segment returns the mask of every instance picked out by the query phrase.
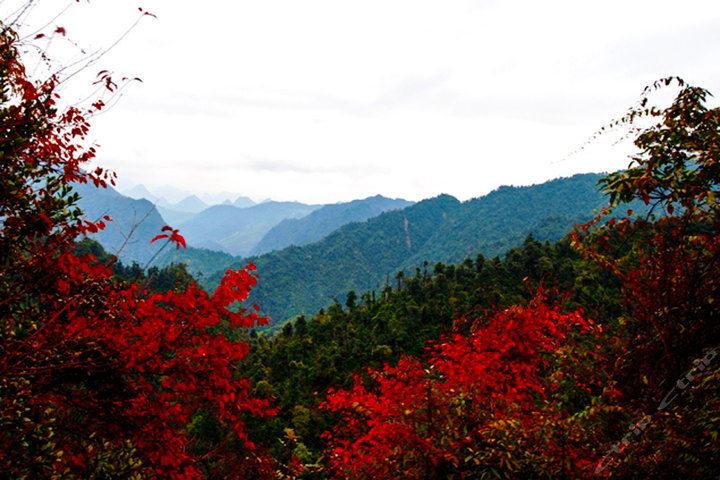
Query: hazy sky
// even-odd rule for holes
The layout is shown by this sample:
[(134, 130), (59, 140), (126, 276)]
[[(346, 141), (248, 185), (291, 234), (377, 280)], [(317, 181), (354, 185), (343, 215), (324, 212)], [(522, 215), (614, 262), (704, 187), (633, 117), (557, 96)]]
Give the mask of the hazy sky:
[[(627, 166), (629, 145), (612, 146), (610, 138), (568, 158), (593, 132), (634, 104), (644, 86), (661, 77), (675, 74), (720, 95), (720, 1), (608, 0), (602, 2), (572, 1), (281, 0), (233, 1), (138, 0), (138, 5), (126, 2), (42, 0), (26, 19), (26, 33), (48, 22), (47, 32), (62, 24), (71, 40), (88, 52), (111, 45), (136, 21), (139, 5), (159, 18), (146, 17), (107, 55), (86, 70), (94, 74), (103, 69), (144, 80), (128, 85), (116, 106), (93, 119), (93, 137), (100, 145), (98, 163), (119, 173), (121, 188), (142, 182), (151, 189), (168, 183), (195, 193), (228, 191), (253, 197), (328, 203), (379, 194), (416, 200), (447, 192), (463, 200), (481, 195), (503, 184), (530, 184), (580, 172), (610, 171)], [(52, 40), (49, 52), (65, 60), (80, 58), (79, 51), (59, 36)], [(71, 100), (91, 91), (88, 78), (78, 74), (64, 94)], [(5, 19), (12, 10), (13, 0), (0, 1)], [(54, 21), (52, 17), (66, 5), (71, 7)]]

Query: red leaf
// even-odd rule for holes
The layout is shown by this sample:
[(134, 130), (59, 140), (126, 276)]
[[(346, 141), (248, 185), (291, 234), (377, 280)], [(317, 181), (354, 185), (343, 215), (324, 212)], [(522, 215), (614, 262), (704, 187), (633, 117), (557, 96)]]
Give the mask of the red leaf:
[(151, 245), (152, 243), (163, 238), (168, 238), (168, 235), (166, 234), (160, 234), (156, 236), (150, 241)]

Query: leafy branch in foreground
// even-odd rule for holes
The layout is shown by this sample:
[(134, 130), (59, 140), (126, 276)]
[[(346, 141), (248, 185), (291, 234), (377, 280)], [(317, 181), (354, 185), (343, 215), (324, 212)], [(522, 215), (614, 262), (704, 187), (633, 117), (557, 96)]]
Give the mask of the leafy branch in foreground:
[[(3, 28), (0, 37), (0, 206), (0, 474), (12, 478), (200, 478), (205, 470), (225, 468), (235, 478), (269, 478), (273, 471), (271, 460), (246, 437), (245, 417), (273, 414), (266, 401), (251, 396), (249, 382), (235, 373), (235, 365), (248, 351), (246, 343), (229, 341), (219, 330), (236, 329), (262, 324), (264, 320), (246, 309), (230, 310), (232, 303), (244, 301), (256, 281), (253, 266), (227, 273), (212, 296), (193, 285), (153, 294), (133, 283), (114, 280), (109, 269), (90, 255), (75, 255), (75, 239), (103, 228), (105, 223), (85, 220), (75, 205), (78, 197), (71, 193), (71, 183), (90, 183), (105, 188), (115, 177), (99, 168), (87, 173), (81, 167), (95, 156), (95, 148), (83, 148), (89, 128), (85, 117), (103, 108), (101, 101), (86, 112), (74, 107), (59, 110), (56, 77), (38, 85), (28, 78), (16, 48), (17, 37), (10, 28)], [(189, 424), (200, 410), (206, 412), (228, 428), (239, 449), (197, 452)], [(182, 244), (182, 238), (174, 230), (168, 239)]]

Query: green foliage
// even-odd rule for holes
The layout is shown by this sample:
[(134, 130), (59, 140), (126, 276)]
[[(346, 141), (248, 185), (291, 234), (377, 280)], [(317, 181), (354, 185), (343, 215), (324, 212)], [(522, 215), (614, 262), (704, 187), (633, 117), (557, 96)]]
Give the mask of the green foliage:
[(611, 204), (628, 203), (635, 199), (658, 206), (671, 215), (677, 206), (681, 207), (685, 216), (700, 212), (711, 215), (717, 215), (720, 202), (720, 138), (720, 110), (707, 108), (705, 104), (709, 92), (703, 88), (686, 86), (682, 79), (669, 78), (652, 85), (641, 100), (641, 105), (645, 106), (648, 99), (647, 94), (663, 85), (676, 81), (683, 87), (670, 107), (663, 110), (648, 108), (633, 110), (618, 122), (630, 124), (640, 117), (660, 118), (660, 124), (641, 130), (634, 143), (641, 151), (634, 157), (628, 169), (607, 176), (602, 182), (604, 191), (608, 193)]
[[(251, 352), (244, 361), (243, 370), (254, 382), (257, 396), (273, 394), (280, 408), (278, 417), (258, 426), (254, 433), (256, 440), (275, 449), (276, 456), (282, 449), (278, 441), (286, 427), (290, 426), (315, 460), (324, 446), (319, 434), (331, 427), (337, 419), (316, 409), (329, 387), (348, 386), (353, 373), (362, 372), (365, 367), (381, 368), (386, 363), (395, 364), (402, 355), (424, 356), (429, 341), (452, 331), (465, 332), (473, 328), (473, 321), (489, 311), (529, 302), (540, 284), (558, 292), (554, 300), (564, 302), (568, 309), (582, 305), (597, 318), (615, 310), (608, 306), (617, 295), (620, 285), (582, 259), (565, 241), (552, 244), (528, 237), (522, 246), (511, 250), (502, 258), (485, 259), (481, 254), (474, 261), (469, 259), (456, 266), (439, 263), (430, 271), (417, 269), (414, 276), (397, 275), (395, 286), (386, 285), (380, 292), (371, 291), (358, 297), (349, 291), (345, 307), (337, 302), (309, 319), (302, 316), (287, 324), (276, 335), (262, 335), (251, 343)], [(573, 288), (584, 283), (594, 286), (575, 293)]]
[[(386, 212), (365, 222), (346, 225), (316, 243), (300, 247), (293, 247), (254, 258), (262, 282), (251, 294), (251, 300), (259, 304), (265, 313), (271, 317), (271, 323), (281, 323), (299, 314), (313, 313), (351, 290), (361, 292), (379, 289), (388, 278), (400, 270), (411, 273), (424, 262), (461, 262), (480, 253), (489, 257), (502, 254), (520, 243), (530, 233), (540, 240), (560, 240), (577, 222), (589, 220), (595, 210), (605, 203), (596, 185), (601, 176), (596, 174), (585, 174), (530, 187), (504, 187), (483, 197), (462, 203), (447, 194), (423, 201), (401, 210)], [(202, 283), (211, 290), (219, 276), (219, 271)]]
[(114, 257), (108, 254), (99, 242), (85, 238), (75, 248), (75, 254), (79, 256), (89, 254), (99, 263), (110, 266), (113, 276), (129, 283), (135, 283), (153, 292), (164, 293), (176, 289), (182, 289), (196, 283), (194, 278), (187, 270), (184, 264), (171, 263), (161, 268), (153, 266), (145, 270), (135, 261), (128, 267)]
[(220, 271), (224, 271), (232, 264), (237, 261), (237, 258), (229, 254), (218, 251), (199, 248), (190, 247), (181, 250), (175, 249), (168, 249), (155, 260), (155, 263), (160, 266), (165, 266), (174, 263), (181, 263), (186, 265), (188, 271), (194, 276), (198, 278), (204, 278), (213, 273)]
[(389, 210), (394, 210), (407, 207), (413, 203), (400, 199), (390, 199), (379, 195), (365, 199), (336, 204), (326, 205), (304, 217), (296, 219), (285, 219), (270, 230), (252, 250), (251, 255), (258, 255), (287, 247), (291, 245), (302, 246), (319, 240), (346, 224), (354, 222), (361, 222), (378, 215)]

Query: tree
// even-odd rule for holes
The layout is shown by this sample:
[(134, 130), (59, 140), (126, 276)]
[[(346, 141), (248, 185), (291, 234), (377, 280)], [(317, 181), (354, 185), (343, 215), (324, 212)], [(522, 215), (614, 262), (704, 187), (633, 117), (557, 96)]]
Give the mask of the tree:
[[(18, 37), (9, 25), (0, 25), (0, 222), (0, 473), (11, 478), (198, 478), (205, 461), (233, 464), (233, 477), (271, 476), (271, 463), (259, 447), (247, 440), (243, 416), (272, 414), (268, 401), (251, 397), (249, 383), (235, 372), (234, 366), (247, 353), (247, 344), (230, 341), (218, 332), (220, 327), (236, 329), (264, 322), (249, 309), (229, 310), (233, 302), (242, 302), (256, 282), (252, 265), (235, 272), (228, 270), (215, 294), (209, 295), (192, 284), (162, 293), (151, 293), (137, 285), (112, 278), (109, 268), (89, 254), (75, 255), (75, 240), (82, 234), (103, 228), (108, 218), (96, 223), (86, 221), (76, 206), (71, 184), (92, 182), (97, 187), (106, 187), (115, 177), (99, 168), (87, 173), (81, 167), (95, 155), (94, 147), (84, 148), (89, 127), (86, 116), (104, 108), (100, 100), (85, 112), (75, 107), (59, 110), (56, 77), (35, 84), (27, 75), (17, 49)], [(218, 448), (196, 458), (187, 426), (195, 412), (206, 411), (229, 429), (241, 452)], [(180, 243), (183, 239), (174, 230), (170, 240)]]
[[(577, 227), (573, 233), (573, 242), (583, 255), (595, 261), (620, 279), (622, 315), (606, 325), (616, 344), (616, 358), (608, 374), (614, 380), (621, 395), (616, 408), (623, 413), (623, 424), (652, 417), (653, 428), (639, 438), (632, 437), (631, 454), (623, 455), (628, 431), (607, 426), (598, 436), (616, 454), (604, 457), (597, 468), (605, 474), (622, 477), (634, 476), (640, 470), (647, 477), (692, 476), (707, 478), (717, 476), (719, 433), (714, 417), (717, 411), (718, 373), (699, 359), (713, 357), (720, 340), (719, 296), (720, 282), (720, 109), (706, 107), (708, 91), (673, 77), (658, 81), (646, 89), (638, 106), (610, 126), (629, 126), (639, 149), (627, 169), (608, 175), (601, 183), (612, 204), (592, 221)], [(674, 83), (681, 88), (670, 106), (662, 109), (648, 106), (650, 93)], [(612, 209), (618, 209), (633, 200), (639, 200), (651, 207), (649, 215), (638, 218), (629, 210), (626, 216), (608, 217)], [(637, 126), (640, 119), (655, 120), (650, 126)], [(697, 387), (690, 392), (683, 391), (689, 386)]]
[[(332, 431), (325, 434), (329, 442), (327, 454), (332, 478), (406, 478), (411, 479), (482, 478), (489, 476), (500, 478), (517, 478), (537, 476), (539, 471), (549, 475), (585, 471), (589, 463), (581, 441), (574, 439), (558, 444), (554, 436), (563, 429), (563, 411), (555, 409), (550, 393), (561, 377), (550, 375), (554, 372), (565, 372), (573, 383), (569, 389), (588, 396), (590, 391), (580, 375), (573, 375), (564, 363), (573, 356), (568, 346), (575, 337), (595, 331), (595, 327), (579, 313), (564, 314), (546, 306), (542, 297), (538, 297), (529, 308), (515, 307), (496, 313), (469, 336), (455, 335), (447, 337), (434, 345), (427, 363), (406, 356), (394, 367), (387, 365), (381, 370), (370, 370), (366, 376), (356, 375), (353, 388), (330, 391), (324, 407), (340, 415), (341, 419)], [(564, 463), (555, 462), (564, 457)]]
[[(640, 150), (627, 169), (609, 175), (600, 182), (614, 209), (637, 199), (651, 207), (651, 213), (645, 218), (632, 217), (632, 211), (620, 219), (606, 218), (608, 208), (591, 222), (575, 229), (573, 242), (583, 253), (620, 277), (623, 287), (623, 304), (627, 313), (625, 334), (634, 337), (631, 356), (636, 367), (642, 358), (648, 365), (660, 361), (669, 367), (671, 377), (685, 368), (688, 360), (706, 348), (716, 345), (720, 338), (717, 303), (720, 288), (720, 108), (708, 109), (705, 104), (709, 91), (688, 85), (679, 78), (667, 78), (646, 89), (639, 106), (614, 123), (634, 126), (639, 118), (659, 119), (650, 127), (636, 128), (635, 144)], [(673, 103), (665, 109), (647, 107), (648, 93), (675, 82), (681, 87)]]
[[(647, 98), (614, 125), (630, 124), (640, 150), (627, 170), (609, 175), (600, 182), (616, 210), (623, 203), (638, 199), (651, 208), (646, 217), (611, 215), (612, 208), (604, 209), (595, 220), (577, 227), (572, 234), (573, 246), (619, 281), (621, 292), (605, 309), (601, 324), (593, 323), (581, 312), (567, 313), (547, 307), (545, 299), (537, 299), (526, 308), (512, 307), (475, 320), (458, 319), (456, 325), (470, 326), (469, 334), (448, 336), (432, 347), (427, 360), (405, 357), (396, 365), (355, 376), (351, 388), (333, 390), (324, 405), (341, 419), (326, 435), (329, 472), (336, 478), (572, 478), (596, 475), (635, 479), (639, 472), (650, 478), (717, 477), (720, 440), (717, 419), (720, 373), (712, 364), (717, 354), (720, 334), (717, 310), (720, 242), (719, 189), (720, 109), (706, 108), (707, 91), (671, 78), (652, 85), (646, 93), (676, 80), (681, 88), (673, 103), (665, 109), (647, 108)], [(508, 270), (544, 276), (539, 249), (527, 248), (525, 257), (513, 251), (506, 256)], [(437, 284), (442, 272), (445, 283), (458, 276), (458, 269), (436, 269)], [(658, 119), (656, 125), (635, 127), (639, 118)], [(483, 264), (483, 270), (499, 270), (500, 261)], [(448, 292), (447, 304), (457, 294), (440, 284), (438, 289)], [(591, 288), (602, 283), (593, 275)]]

